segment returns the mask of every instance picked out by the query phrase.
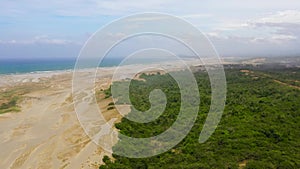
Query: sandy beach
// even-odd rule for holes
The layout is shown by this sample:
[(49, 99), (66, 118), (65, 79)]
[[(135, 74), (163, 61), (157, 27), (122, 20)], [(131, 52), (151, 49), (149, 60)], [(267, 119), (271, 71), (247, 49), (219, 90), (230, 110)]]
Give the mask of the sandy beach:
[[(111, 156), (111, 152), (104, 150), (92, 142), (90, 138), (86, 135), (77, 118), (72, 97), (72, 81), (73, 71), (55, 71), (53, 72), (46, 72), (12, 75), (0, 75), (0, 91), (4, 92), (13, 89), (18, 88), (17, 92), (19, 92), (23, 99), (18, 105), (20, 106), (20, 112), (12, 112), (0, 114), (0, 137), (1, 139), (0, 168), (9, 168), (13, 169), (20, 168), (98, 168), (101, 164), (103, 155)], [(109, 87), (112, 81), (112, 77), (117, 67), (110, 67), (108, 68), (99, 68), (97, 72), (96, 77), (91, 69), (80, 70), (80, 78), (84, 81), (95, 78), (95, 86), (96, 90), (105, 89)], [(107, 106), (113, 100), (110, 98), (104, 99), (105, 95), (100, 93), (98, 101), (99, 108), (101, 109), (106, 121), (113, 123), (119, 122), (122, 117), (115, 109), (107, 110)], [(145, 65), (132, 65), (122, 67), (122, 75), (116, 76), (113, 80), (120, 80), (133, 77), (142, 70), (155, 71), (155, 67), (160, 67), (157, 63), (156, 65), (150, 65), (151, 69), (145, 69)], [(117, 143), (117, 130), (114, 128), (103, 136), (105, 142), (106, 148), (111, 150), (112, 146)], [(169, 70), (178, 70), (184, 68), (179, 63), (169, 64)], [(124, 107), (124, 112), (130, 112), (130, 107)], [(21, 92), (24, 88), (27, 92)]]
[[(92, 143), (81, 127), (75, 114), (71, 96), (71, 85), (72, 73), (68, 72), (57, 72), (55, 73), (34, 74), (24, 75), (13, 75), (1, 77), (7, 79), (6, 84), (2, 86), (2, 90), (7, 90), (19, 86), (31, 86), (30, 90), (24, 94), (22, 101), (19, 105), (22, 108), (20, 112), (5, 113), (0, 115), (0, 123), (1, 151), (0, 155), (1, 157), (0, 168), (97, 168), (100, 164), (103, 155), (110, 155), (102, 150)], [(106, 79), (103, 79), (103, 84), (109, 85)], [(103, 100), (103, 105), (108, 100)]]

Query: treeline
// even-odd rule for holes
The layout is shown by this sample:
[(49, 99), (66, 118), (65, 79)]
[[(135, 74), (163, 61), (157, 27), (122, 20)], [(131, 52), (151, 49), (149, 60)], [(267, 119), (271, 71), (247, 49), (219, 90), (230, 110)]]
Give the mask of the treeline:
[[(118, 156), (113, 154), (114, 162), (106, 156), (104, 159), (105, 165), (100, 166), (101, 169), (108, 168), (175, 168), (267, 168), (300, 168), (300, 90), (276, 83), (271, 78), (265, 77), (254, 78), (246, 75), (238, 69), (226, 69), (227, 87), (227, 98), (225, 110), (221, 121), (213, 135), (203, 144), (198, 143), (198, 138), (209, 110), (210, 102), (210, 83), (207, 73), (201, 71), (194, 73), (198, 83), (201, 100), (198, 117), (190, 133), (177, 145), (172, 149), (162, 154), (148, 158), (129, 158)], [(174, 79), (170, 75), (167, 74), (163, 75), (142, 75), (146, 81), (132, 81), (130, 85), (130, 98), (135, 108), (141, 111), (146, 111), (151, 107), (148, 99), (150, 91), (154, 89), (161, 89), (166, 95), (168, 101), (164, 112), (159, 118), (152, 122), (143, 124), (132, 122), (125, 118), (119, 123), (116, 126), (122, 134), (137, 138), (154, 136), (159, 134), (169, 128), (176, 119), (178, 113), (180, 108), (180, 91)], [(263, 70), (267, 73), (277, 77), (291, 79), (291, 76), (285, 77), (283, 73), (279, 73), (271, 70)], [(283, 71), (295, 74), (299, 74), (300, 70), (291, 70), (287, 69)], [(112, 149), (118, 149), (119, 145), (117, 143)], [(106, 91), (107, 95), (111, 95), (110, 91)], [(113, 83), (115, 85), (126, 82)]]

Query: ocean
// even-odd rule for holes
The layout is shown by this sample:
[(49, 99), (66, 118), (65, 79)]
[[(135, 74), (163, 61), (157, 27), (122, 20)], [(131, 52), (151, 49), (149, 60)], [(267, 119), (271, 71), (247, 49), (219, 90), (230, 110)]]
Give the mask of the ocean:
[[(76, 59), (0, 59), (0, 74), (17, 74), (30, 73), (47, 71), (68, 70), (74, 69), (75, 63), (76, 63)], [(166, 57), (159, 58), (151, 57), (146, 58), (142, 57), (143, 58), (136, 58), (132, 59), (128, 62), (125, 63), (128, 64), (139, 64), (158, 63), (164, 61), (170, 61), (170, 58)], [(100, 65), (97, 66), (102, 67), (107, 67), (118, 66), (122, 62), (124, 58), (119, 57), (115, 57), (111, 58), (105, 57), (102, 61)], [(92, 68), (94, 64), (95, 65), (93, 61), (86, 60), (86, 63), (82, 64), (81, 62), (81, 68)]]
[[(15, 74), (30, 73), (46, 71), (67, 70), (73, 69), (76, 62), (76, 59), (45, 59), (41, 60), (35, 59), (37, 60), (29, 59), (0, 59), (0, 74)], [(115, 66), (119, 65), (122, 60), (121, 58), (112, 58), (110, 59), (104, 59), (100, 66), (103, 67), (108, 67)], [(92, 64), (90, 64), (87, 62), (83, 68), (90, 68)]]

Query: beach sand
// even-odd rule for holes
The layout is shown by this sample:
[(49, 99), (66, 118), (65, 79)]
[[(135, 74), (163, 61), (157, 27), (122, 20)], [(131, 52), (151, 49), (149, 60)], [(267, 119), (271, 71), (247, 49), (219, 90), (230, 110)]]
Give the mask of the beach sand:
[[(27, 92), (24, 96), (24, 98), (20, 104), (21, 108), (21, 112), (12, 113), (8, 113), (0, 115), (0, 135), (1, 139), (0, 168), (90, 168), (98, 168), (101, 162), (103, 155), (111, 155), (94, 144), (84, 132), (80, 125), (75, 112), (72, 100), (71, 93), (72, 85), (71, 87), (72, 73), (65, 73), (57, 74), (47, 75), (46, 76), (36, 75), (29, 75), (26, 80), (26, 75), (18, 75), (15, 77), (9, 77), (10, 79), (17, 80), (16, 86), (28, 85), (32, 85), (32, 90)], [(107, 84), (103, 88), (108, 87), (108, 80), (105, 78), (97, 83)], [(104, 99), (99, 102), (99, 105), (107, 106), (107, 100)], [(13, 88), (12, 83), (2, 88)], [(117, 113), (109, 113), (113, 116)], [(39, 79), (34, 81), (31, 79)], [(22, 83), (18, 83), (21, 79)]]
[[(10, 168), (14, 169), (19, 168), (68, 168), (72, 169), (79, 168), (97, 168), (101, 165), (103, 155), (111, 156), (111, 152), (105, 150), (91, 141), (82, 128), (77, 118), (72, 97), (72, 77), (73, 73), (70, 71), (58, 71), (54, 72), (36, 73), (16, 75), (4, 75), (0, 76), (0, 91), (4, 91), (9, 89), (26, 85), (27, 91), (22, 94), (23, 98), (20, 104), (21, 112), (13, 112), (0, 114), (0, 136), (1, 140), (0, 157), (0, 168)], [(108, 88), (111, 83), (111, 79), (115, 70), (114, 66), (109, 68), (100, 68), (96, 77), (96, 90)], [(104, 100), (104, 94), (100, 95), (98, 101), (99, 108), (106, 111), (102, 112), (106, 120), (115, 123), (120, 121), (122, 117), (115, 109), (107, 110), (107, 106), (113, 100), (110, 98)], [(124, 66), (122, 76), (117, 76), (114, 80), (120, 80), (136, 76), (137, 70), (144, 70), (144, 65)], [(114, 127), (110, 132), (103, 136), (103, 140), (107, 143), (105, 148), (111, 150), (112, 146), (117, 143), (117, 131)], [(84, 81), (94, 77), (93, 71), (87, 69), (80, 72), (80, 78)], [(170, 64), (170, 70), (174, 70), (183, 69), (180, 65)], [(129, 112), (131, 108), (124, 106), (125, 112)], [(147, 69), (147, 71), (156, 71), (153, 69)]]

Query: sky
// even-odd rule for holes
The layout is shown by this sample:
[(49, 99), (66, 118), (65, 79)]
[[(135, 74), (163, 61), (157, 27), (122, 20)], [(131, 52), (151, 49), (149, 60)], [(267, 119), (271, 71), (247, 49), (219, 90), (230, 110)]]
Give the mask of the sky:
[(161, 12), (177, 16), (186, 20), (195, 26), (205, 34), (211, 41), (220, 55), (226, 57), (296, 56), (300, 56), (300, 0), (253, 0), (249, 1), (243, 0), (228, 0), (224, 1), (216, 0), (153, 0), (149, 1), (131, 0), (56, 0), (50, 1), (28, 0), (0, 0), (0, 59), (7, 58), (17, 59), (22, 58), (36, 59), (37, 58), (73, 58), (77, 57), (86, 40), (95, 32), (105, 25), (121, 17), (143, 12)]

